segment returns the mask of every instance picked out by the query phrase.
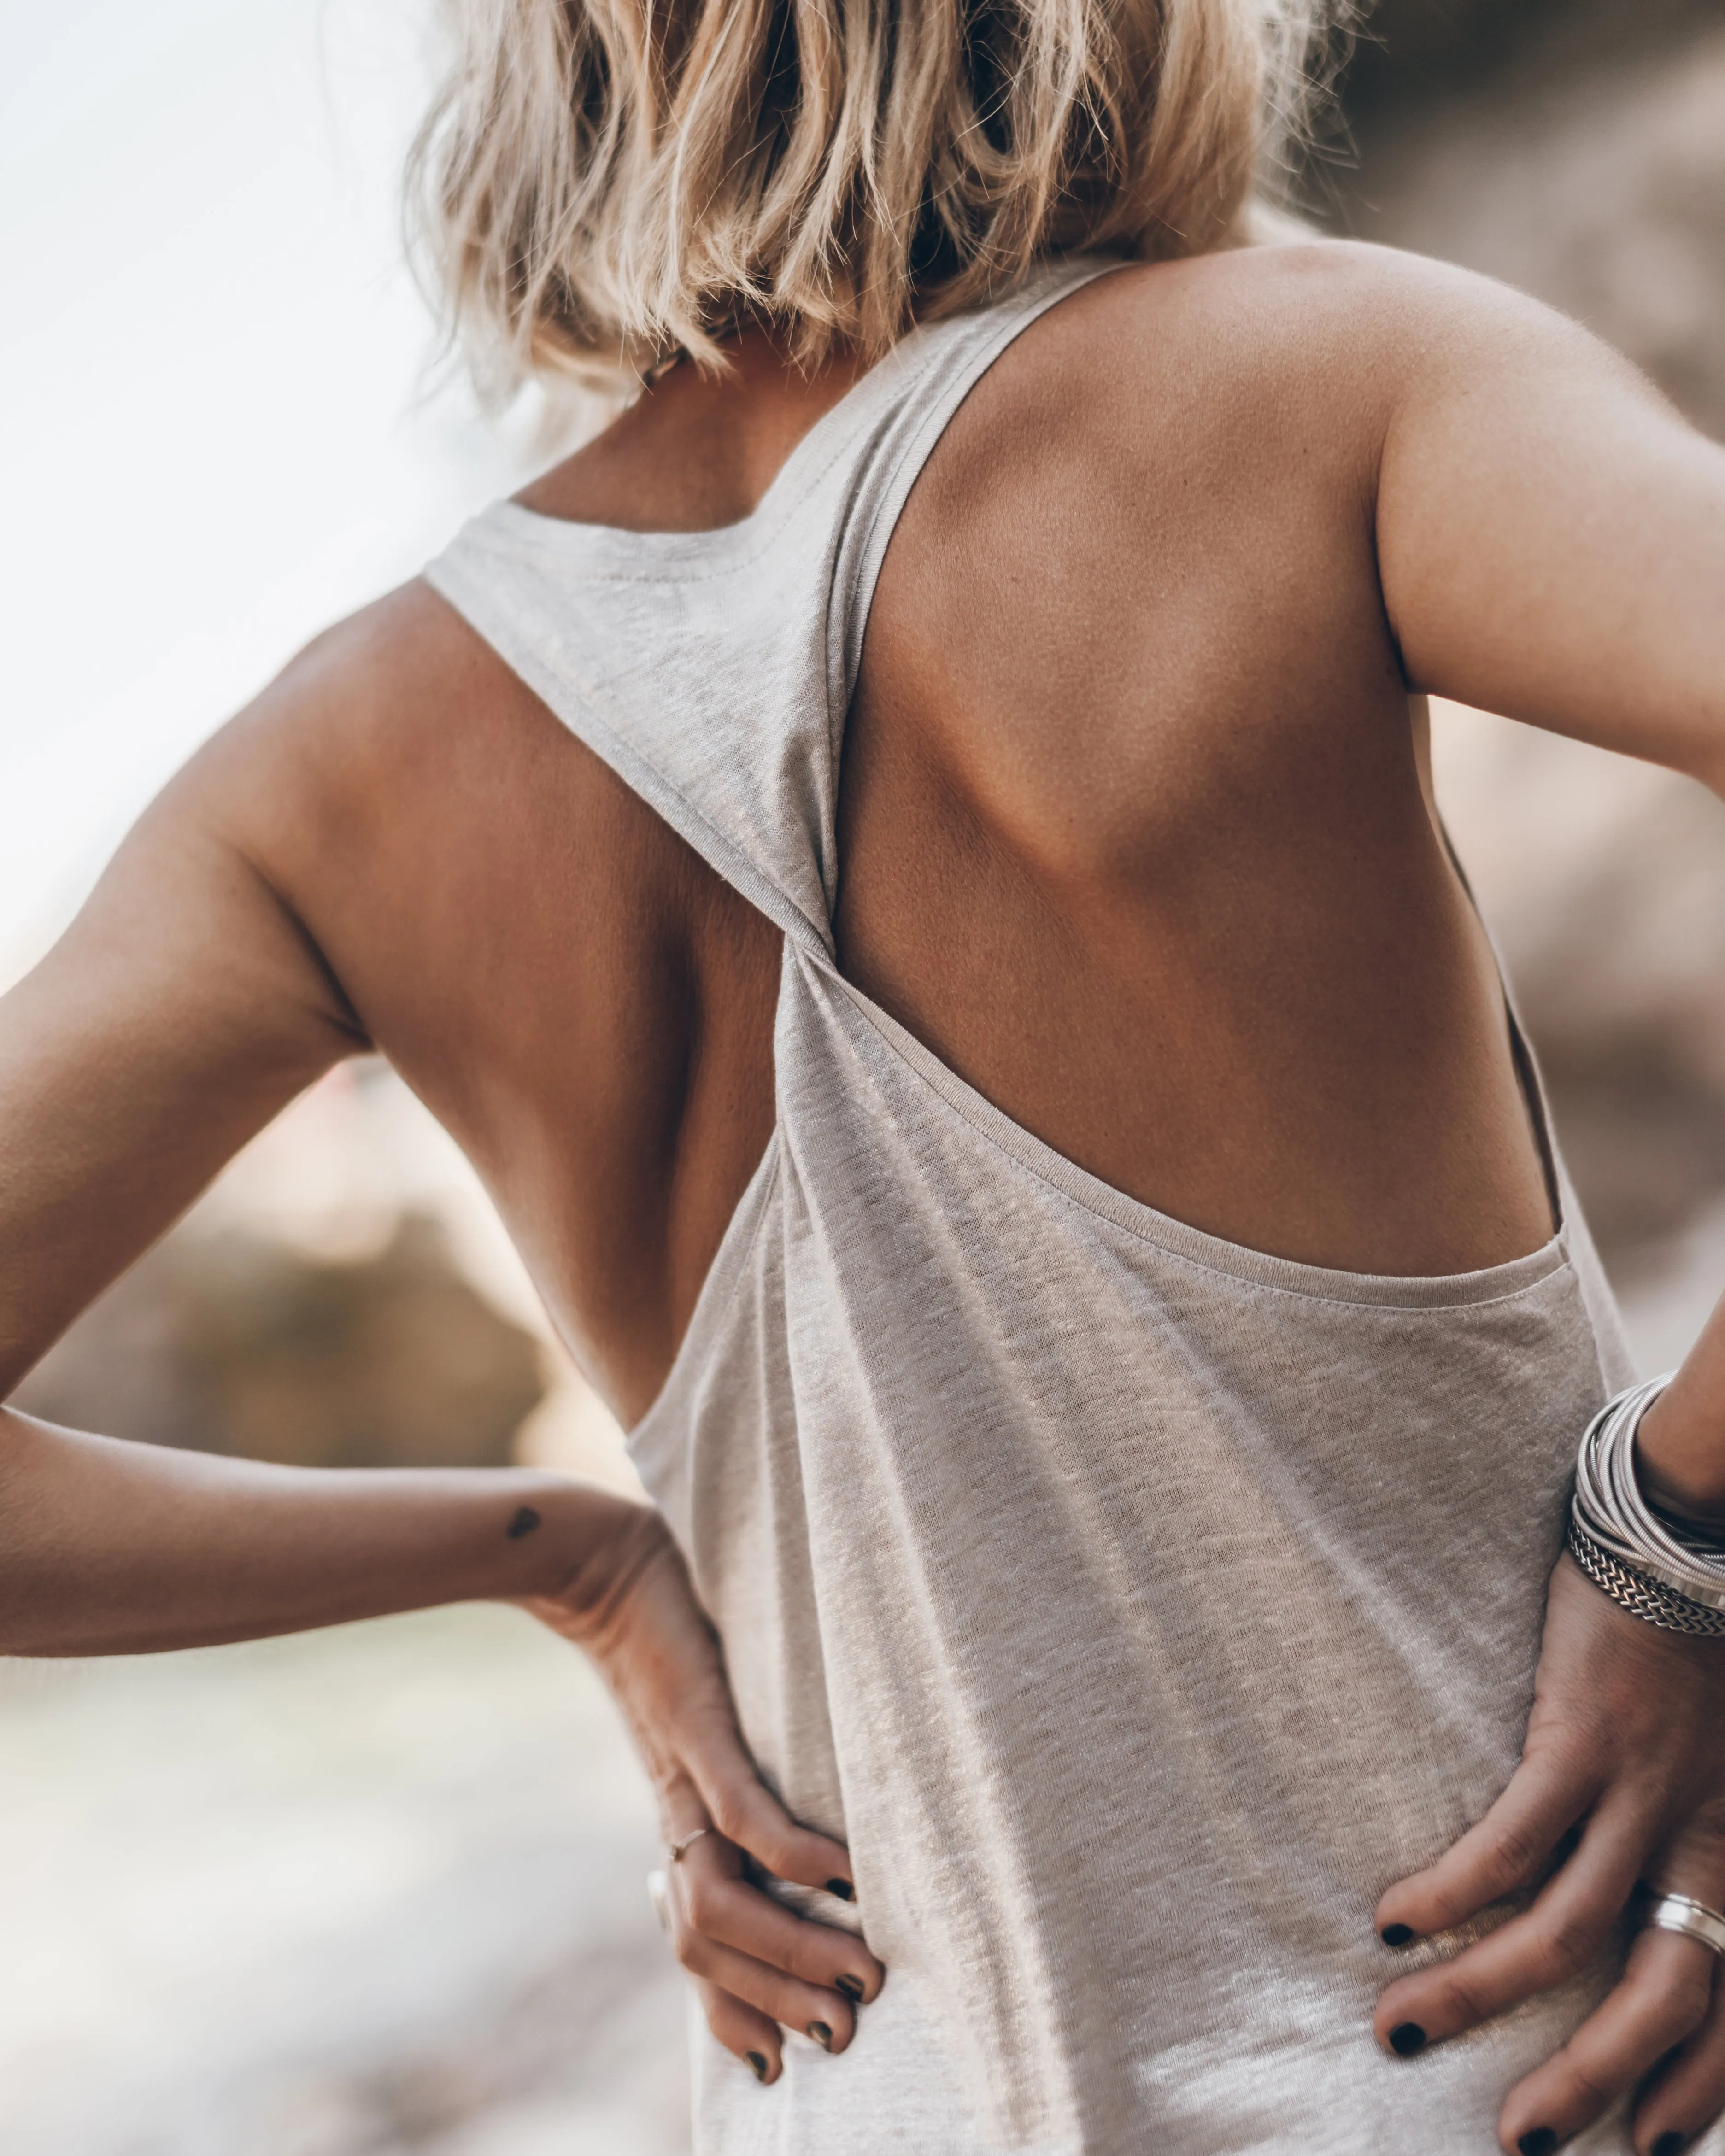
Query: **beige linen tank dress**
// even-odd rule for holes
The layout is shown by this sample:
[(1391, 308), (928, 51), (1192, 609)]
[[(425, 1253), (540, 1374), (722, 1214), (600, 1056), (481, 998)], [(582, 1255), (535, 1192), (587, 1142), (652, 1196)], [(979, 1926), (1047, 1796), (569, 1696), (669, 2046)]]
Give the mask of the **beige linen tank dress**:
[[(1370, 1920), (1384, 1887), (1438, 1856), (1499, 1794), (1517, 1762), (1576, 1441), (1589, 1415), (1631, 1374), (1607, 1288), (1559, 1165), (1560, 1232), (1531, 1256), (1456, 1277), (1369, 1277), (1280, 1260), (1195, 1231), (1099, 1182), (1006, 1117), (838, 973), (832, 949), (836, 774), (872, 591), (900, 509), (942, 429), (984, 368), (1039, 314), (1108, 265), (1072, 260), (1045, 269), (1002, 304), (916, 331), (812, 429), (748, 519), (701, 534), (644, 534), (551, 520), (506, 501), (475, 519), (429, 572), (431, 582), (567, 726), (783, 934), (775, 1034), (777, 1130), (727, 1230), (665, 1388), (629, 1441), (720, 1632), (747, 1740), (794, 1815), (849, 1842), (858, 1902), (793, 1897), (829, 1922), (861, 1926), (891, 1974), (846, 2054), (830, 2058), (797, 2035), (771, 2088), (696, 2030), (696, 2143), (704, 2156), (968, 2156), (985, 2150), (1136, 2156), (1322, 2151), (1348, 2156), (1488, 2156), (1502, 2094), (1577, 2024), (1609, 1969), (1409, 2062), (1384, 2056), (1368, 2026), (1377, 1990), (1411, 1958), (1383, 1948)], [(1572, 2146), (1620, 2149), (1621, 2128), (1604, 2125)]]

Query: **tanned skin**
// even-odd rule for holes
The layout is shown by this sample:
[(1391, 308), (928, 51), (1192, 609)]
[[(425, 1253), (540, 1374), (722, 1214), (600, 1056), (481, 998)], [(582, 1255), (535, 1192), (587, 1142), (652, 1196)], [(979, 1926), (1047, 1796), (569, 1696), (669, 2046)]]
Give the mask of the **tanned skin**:
[[(842, 767), (837, 946), (844, 971), (1009, 1116), (1109, 1183), (1208, 1231), (1295, 1260), (1420, 1276), (1491, 1266), (1540, 1247), (1554, 1220), (1491, 955), (1429, 812), (1422, 695), (1434, 691), (1725, 783), (1725, 454), (1695, 436), (1630, 370), (1570, 325), (1491, 285), (1406, 256), (1319, 244), (1119, 271), (1063, 302), (1017, 341), (973, 392), (935, 449), (895, 533), (874, 602)], [(627, 1424), (662, 1386), (726, 1224), (772, 1132), (778, 936), (577, 741), (428, 587), (413, 583), (326, 634), (199, 754), (146, 814), (62, 943), (0, 1007), (0, 1373), (8, 1387), (285, 1102), (341, 1057), (381, 1050), (475, 1162), (564, 1339)], [(5, 1415), (0, 1459), (0, 1650), (36, 1655), (129, 1651), (243, 1637), (474, 1595), (516, 1599), (591, 1651), (614, 1686), (658, 1783), (668, 1839), (716, 1825), (675, 1869), (674, 1932), (721, 2041), (776, 2079), (783, 2023), (846, 2043), (884, 1974), (860, 1939), (793, 1917), (746, 1884), (742, 1851), (806, 1884), (848, 1883), (845, 1851), (785, 1818), (740, 1746), (716, 1649), (656, 1517), (601, 1492), (528, 1474), (319, 1475), (133, 1446)], [(1528, 1752), (1503, 1799), (1454, 1852), (1359, 1916), (1397, 1936), (1436, 1932), (1537, 1876), (1578, 1821), (1581, 1843), (1522, 1917), (1386, 1992), (1375, 2028), (1452, 2036), (1591, 1959), (1641, 1876), (1718, 1906), (1725, 1892), (1725, 1668), (1719, 1647), (1654, 1631), (1614, 1608), (1564, 1562), (1557, 1569)], [(845, 357), (805, 378), (768, 337), (746, 336), (719, 377), (681, 366), (522, 498), (547, 516), (649, 531), (701, 531), (747, 516), (794, 444), (860, 371)], [(1636, 2145), (1697, 2131), (1725, 2102), (1725, 2021), (1704, 1948), (1646, 1933), (1620, 1985), (1566, 2049), (1508, 2095), (1502, 2135), (1571, 2134), (1679, 2048), (1638, 2100)], [(1725, 1330), (1716, 1323), (1647, 1426), (1645, 1468), (1662, 1496), (1725, 1521)]]

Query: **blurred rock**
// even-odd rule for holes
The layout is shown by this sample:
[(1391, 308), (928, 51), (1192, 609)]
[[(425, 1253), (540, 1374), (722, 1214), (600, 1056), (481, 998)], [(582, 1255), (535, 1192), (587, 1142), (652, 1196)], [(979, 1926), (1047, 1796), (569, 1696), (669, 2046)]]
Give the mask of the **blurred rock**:
[(1487, 920), (1497, 935), (1548, 1083), (1559, 1135), (1594, 1229), (1620, 1283), (1660, 1263), (1664, 1247), (1725, 1192), (1725, 804), (1697, 783), (1654, 767), (1453, 706), (1434, 704), (1434, 757), (1440, 803)]
[(322, 1260), (233, 1226), (214, 1234), (182, 1228), (146, 1255), (67, 1334), (18, 1391), (16, 1404), (49, 1420), (109, 1434), (295, 1464), (345, 1466), (494, 1465), (509, 1462), (516, 1431), (547, 1391), (542, 1350), (534, 1336), (496, 1312), (454, 1266), (441, 1226), (427, 1214), (408, 1213), (379, 1255), (351, 1261)]
[(1661, 49), (1691, 28), (1725, 18), (1722, 0), (1382, 0), (1376, 5), (1360, 0), (1345, 92), (1346, 107), (1357, 123), (1440, 103), (1491, 84), (1514, 95), (1532, 80), (1548, 83), (1600, 60)]
[(598, 1483), (629, 1497), (642, 1498), (645, 1492), (628, 1452), (624, 1435), (610, 1409), (562, 1353), (553, 1353), (554, 1378), (543, 1399), (521, 1424), (516, 1435), (512, 1456), (523, 1467), (567, 1474)]
[[(1343, 91), (1354, 163), (1317, 170), (1315, 196), (1332, 198), (1335, 224), (1359, 234), (1455, 261), (1517, 285), (1580, 319), (1642, 366), (1702, 429), (1725, 435), (1725, 0), (1386, 0), (1368, 15)], [(1668, 773), (1453, 708), (1438, 714), (1440, 795), (1509, 968), (1548, 1081), (1559, 1133), (1603, 1249), (1620, 1284), (1634, 1286), (1717, 1209), (1725, 1186), (1725, 808), (1707, 791)]]
[(1356, 233), (1462, 263), (1538, 295), (1583, 321), (1641, 365), (1700, 426), (1725, 434), (1725, 8), (1709, 6), (1699, 28), (1688, 9), (1660, 36), (1661, 12), (1640, 23), (1634, 43), (1605, 58), (1580, 58), (1559, 40), (1539, 68), (1524, 64), (1460, 96), (1435, 94), (1424, 105), (1408, 100), (1361, 122), (1358, 169), (1348, 183), (1343, 217)]

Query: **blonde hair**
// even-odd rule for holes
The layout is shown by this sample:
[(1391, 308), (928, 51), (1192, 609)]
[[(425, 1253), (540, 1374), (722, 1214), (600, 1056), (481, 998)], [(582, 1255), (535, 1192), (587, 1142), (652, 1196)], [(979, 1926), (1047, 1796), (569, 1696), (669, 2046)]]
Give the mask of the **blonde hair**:
[(1083, 249), (1152, 259), (1200, 254), (1245, 238), (1252, 196), (1306, 116), (1312, 60), (1346, 0), (454, 0), (458, 56), (413, 150), (412, 173), (420, 252), (480, 379), (495, 392), (555, 371), (644, 372), (680, 350), (711, 363), (716, 337), (745, 318), (774, 323), (810, 365), (839, 344), (875, 357), (911, 324), (973, 305), (1008, 287), (1041, 256)]

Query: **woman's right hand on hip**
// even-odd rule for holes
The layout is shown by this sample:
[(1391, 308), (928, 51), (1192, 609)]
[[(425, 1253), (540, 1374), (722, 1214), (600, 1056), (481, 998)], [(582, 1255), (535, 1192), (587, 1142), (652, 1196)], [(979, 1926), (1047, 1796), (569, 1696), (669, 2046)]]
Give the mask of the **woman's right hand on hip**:
[(561, 1595), (533, 1599), (523, 1606), (593, 1657), (618, 1699), (655, 1784), (668, 1852), (661, 1910), (679, 1959), (696, 1981), (713, 2036), (770, 2085), (782, 2071), (782, 2029), (793, 2028), (829, 2051), (843, 2051), (855, 2035), (856, 2009), (877, 1996), (886, 1972), (855, 1933), (796, 1914), (750, 1879), (749, 1860), (779, 1879), (851, 1899), (850, 1859), (842, 1844), (796, 1824), (764, 1784), (742, 1741), (716, 1635), (698, 1604), (681, 1556), (657, 1512), (641, 1507)]

